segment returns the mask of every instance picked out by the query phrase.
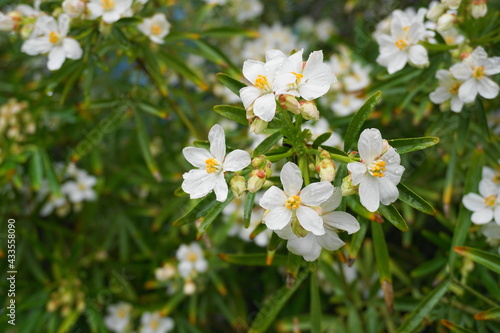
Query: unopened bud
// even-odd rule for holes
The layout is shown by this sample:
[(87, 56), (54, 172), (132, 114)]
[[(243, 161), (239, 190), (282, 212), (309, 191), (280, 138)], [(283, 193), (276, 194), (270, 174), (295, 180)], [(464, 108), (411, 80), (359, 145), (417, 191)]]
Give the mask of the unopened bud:
[(300, 104), (300, 112), (304, 119), (309, 120), (318, 120), (319, 118), (319, 112), (314, 101), (301, 101)]
[(261, 156), (255, 158), (251, 160), (252, 167), (256, 168), (260, 168), (265, 159), (264, 160), (263, 155), (259, 155)]
[(49, 300), (46, 305), (46, 308), (48, 312), (54, 312), (57, 308), (58, 307), (57, 302), (53, 300)]
[(300, 224), (296, 216), (295, 216), (293, 217), (292, 218), (292, 223), (291, 221), (292, 230), (297, 237), (301, 238), (306, 236), (308, 232), (308, 231), (303, 228)]
[(471, 10), (471, 14), (475, 19), (486, 16), (487, 11), (487, 7), (486, 0), (474, 0), (472, 4)]
[(250, 127), (250, 131), (254, 133), (258, 134), (265, 130), (267, 128), (268, 124), (268, 123), (263, 120), (259, 118), (255, 118), (255, 120), (251, 123)]
[(166, 281), (173, 277), (175, 275), (176, 271), (175, 267), (173, 265), (169, 264), (164, 264), (163, 266), (156, 269), (155, 272), (155, 276), (156, 280), (161, 281)]
[(320, 153), (320, 158), (324, 159), (325, 158), (329, 159), (330, 157), (331, 159), (331, 155), (330, 152), (320, 147), (319, 146), (318, 150)]
[(428, 11), (426, 15), (429, 20), (435, 23), (444, 12), (446, 10), (446, 6), (441, 3), (438, 3)]
[(257, 169), (252, 171), (249, 179), (247, 188), (249, 192), (254, 193), (260, 190), (266, 181), (266, 174), (265, 170)]
[(357, 188), (352, 183), (352, 179), (351, 175), (347, 175), (342, 181), (341, 187), (342, 195), (343, 196), (347, 196), (352, 195), (357, 193)]
[(331, 182), (334, 180), (336, 172), (336, 168), (334, 162), (330, 159), (323, 159), (318, 165), (316, 169), (318, 171), (320, 178), (321, 181), (326, 181)]
[(183, 287), (183, 290), (186, 295), (192, 295), (196, 290), (196, 285), (191, 281), (186, 281)]
[(442, 0), (442, 3), (448, 7), (450, 9), (454, 10), (458, 9), (461, 3), (461, 0)]
[(455, 15), (450, 13), (445, 13), (447, 14), (444, 14), (440, 17), (439, 18), (437, 22), (437, 30), (442, 31), (447, 31), (451, 29), (456, 19), (456, 17)]
[(242, 194), (246, 191), (246, 182), (244, 177), (238, 174), (235, 174), (233, 178), (231, 179), (230, 184), (231, 189), (235, 198), (240, 198)]
[(300, 112), (300, 104), (298, 100), (294, 97), (296, 96), (283, 94), (279, 96), (279, 101), (282, 108), (291, 112), (295, 114), (299, 114)]

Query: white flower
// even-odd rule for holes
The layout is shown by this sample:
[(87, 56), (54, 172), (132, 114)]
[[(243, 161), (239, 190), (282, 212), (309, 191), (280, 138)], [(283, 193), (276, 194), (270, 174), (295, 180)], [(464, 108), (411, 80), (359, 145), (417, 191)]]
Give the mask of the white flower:
[[(64, 196), (58, 197), (55, 194), (51, 193), (48, 183), (45, 180), (42, 185), (38, 194), (38, 200), (41, 201), (45, 199), (48, 196), (47, 200), (43, 206), (40, 211), (40, 216), (44, 217), (50, 215), (54, 210), (64, 212), (65, 212), (64, 207), (68, 204), (66, 199)], [(60, 215), (66, 215), (64, 214), (57, 214)]]
[(451, 105), (451, 110), (455, 112), (461, 112), (464, 103), (459, 97), (458, 93), (462, 82), (454, 78), (448, 70), (437, 70), (436, 77), (439, 81), (439, 87), (435, 91), (431, 92), (429, 96), (431, 101), (436, 104), (441, 104), (449, 100)]
[(67, 37), (69, 29), (70, 17), (65, 14), (61, 14), (57, 22), (53, 17), (47, 16), (43, 16), (39, 17), (36, 23), (32, 38), (25, 41), (22, 46), (21, 51), (30, 55), (35, 55), (48, 53), (48, 62), (47, 66), (49, 70), (58, 70), (67, 58), (75, 60), (80, 59), (82, 55), (82, 50), (79, 44), (75, 39)]
[(319, 40), (323, 42), (328, 40), (331, 36), (335, 34), (335, 28), (330, 18), (324, 18), (320, 20), (314, 25), (314, 29), (317, 36)]
[(361, 161), (349, 163), (347, 167), (351, 173), (353, 185), (359, 185), (359, 192), (361, 204), (371, 212), (375, 212), (379, 206), (379, 202), (385, 205), (389, 205), (399, 197), (399, 192), (396, 186), (399, 183), (405, 168), (400, 165), (400, 157), (393, 147), (389, 146), (383, 141), (379, 129), (365, 129), (361, 134), (358, 143), (358, 149)]
[(465, 37), (463, 35), (459, 34), (458, 30), (456, 28), (452, 27), (452, 28), (446, 31), (439, 31), (444, 40), (447, 45), (454, 45), (461, 44), (465, 41)]
[[(494, 170), (494, 169), (487, 166), (484, 166), (482, 170), (482, 180), (486, 179), (491, 181), (500, 186), (500, 167), (497, 168), (497, 170)], [(500, 160), (498, 160), (499, 165), (500, 164)]]
[(87, 5), (90, 12), (90, 18), (94, 19), (102, 16), (102, 20), (107, 23), (113, 23), (117, 21), (128, 12), (131, 8), (132, 0), (90, 0)]
[(263, 4), (258, 0), (234, 0), (231, 2), (237, 21), (242, 22), (252, 19), (261, 15), (264, 8)]
[(151, 41), (160, 44), (164, 43), (163, 38), (169, 33), (170, 29), (170, 24), (163, 13), (158, 13), (153, 16), (149, 18), (144, 19), (143, 23), (138, 25), (139, 30), (149, 37)]
[(284, 166), (281, 172), (280, 177), (284, 190), (282, 190), (275, 186), (273, 186), (267, 190), (259, 202), (260, 206), (271, 211), (264, 217), (263, 221), (270, 230), (281, 230), (296, 219), (302, 228), (316, 235), (322, 235), (326, 233), (321, 218), (316, 210), (310, 206), (317, 206), (326, 201), (333, 194), (333, 185), (329, 182), (325, 181), (311, 184), (301, 190), (303, 183), (301, 172), (298, 166), (292, 162), (288, 162)]
[(85, 2), (84, 2), (80, 0), (65, 0), (62, 4), (62, 8), (64, 12), (72, 18), (75, 18), (80, 16), (85, 10)]
[(0, 12), (0, 31), (6, 31), (8, 32), (13, 30), (15, 26), (15, 21), (8, 15), (3, 14), (5, 13)]
[(471, 219), (474, 224), (485, 224), (493, 220), (500, 225), (500, 187), (488, 179), (482, 179), (479, 184), (479, 191), (480, 195), (472, 192), (465, 195), (462, 201), (465, 207), (469, 210), (473, 212)]
[(208, 267), (208, 263), (204, 258), (202, 249), (198, 243), (193, 242), (188, 245), (182, 244), (176, 252), (176, 256), (179, 261), (178, 268), (180, 275), (186, 279), (195, 276), (198, 272), (202, 273), (206, 271)]
[(391, 35), (382, 34), (376, 37), (380, 48), (380, 54), (376, 61), (381, 65), (387, 67), (388, 73), (392, 74), (402, 69), (408, 61), (412, 66), (422, 67), (428, 65), (428, 58), (427, 49), (418, 43), (426, 38), (426, 31), (423, 24), (419, 22), (415, 22), (411, 25), (401, 19), (393, 18), (391, 22)]
[(155, 276), (156, 280), (161, 281), (166, 281), (173, 277), (175, 275), (176, 271), (175, 267), (172, 264), (166, 263), (162, 265), (162, 266), (155, 269)]
[(315, 140), (319, 136), (327, 132), (331, 132), (332, 134), (329, 139), (322, 144), (323, 145), (334, 147), (339, 147), (339, 148), (343, 145), (343, 141), (340, 135), (336, 132), (332, 131), (329, 124), (327, 120), (322, 118), (315, 122), (309, 122), (305, 123), (302, 127), (311, 131), (312, 135), (312, 140)]
[(335, 114), (342, 116), (346, 116), (354, 113), (365, 103), (364, 99), (358, 98), (352, 94), (348, 94), (338, 93), (335, 100), (331, 105), (331, 107)]
[(442, 3), (448, 7), (449, 8), (453, 10), (455, 10), (459, 8), (461, 3), (461, 0), (442, 0)]
[[(301, 97), (309, 102), (327, 93), (333, 83), (337, 81), (335, 75), (331, 66), (323, 62), (323, 55), (322, 51), (313, 51), (304, 66), (302, 56), (304, 50), (300, 50), (295, 53), (284, 60), (281, 67), (280, 73), (276, 80), (277, 89), (275, 94), (289, 94), (297, 97)], [(288, 82), (290, 78), (289, 74), (293, 75), (296, 79), (291, 83)]]
[(452, 28), (456, 20), (456, 15), (451, 13), (446, 13), (439, 17), (439, 18), (437, 22), (437, 30), (442, 31), (447, 31)]
[(500, 225), (497, 224), (492, 222), (487, 224), (483, 225), (481, 229), (482, 234), (486, 237), (486, 240), (490, 246), (494, 247), (498, 247), (498, 251), (500, 255)]
[(61, 188), (63, 193), (69, 196), (70, 201), (74, 203), (78, 203), (86, 200), (89, 201), (94, 201), (96, 198), (96, 194), (93, 188), (97, 181), (96, 177), (88, 175), (86, 172), (79, 171), (77, 176), (76, 181), (67, 181)]
[(325, 234), (317, 236), (310, 232), (304, 237), (297, 236), (293, 231), (291, 225), (287, 225), (284, 229), (276, 231), (277, 235), (284, 239), (288, 240), (287, 245), (288, 250), (294, 254), (303, 256), (306, 261), (314, 261), (319, 257), (322, 248), (331, 251), (337, 250), (345, 244), (336, 233), (338, 229), (347, 231), (350, 235), (360, 229), (359, 223), (350, 213), (333, 211), (340, 205), (342, 198), (342, 192), (339, 188), (335, 188), (333, 194), (324, 202), (319, 206), (325, 230)]
[(222, 5), (226, 4), (227, 0), (204, 0), (207, 4), (212, 5)]
[(363, 67), (359, 62), (354, 62), (351, 68), (351, 72), (342, 79), (346, 92), (352, 92), (364, 89), (370, 84), (370, 72), (371, 68), (367, 66)]
[(141, 317), (141, 326), (139, 332), (142, 333), (165, 333), (171, 331), (174, 327), (174, 321), (169, 317), (165, 317), (161, 316), (159, 312), (145, 312)]
[(450, 71), (456, 79), (466, 81), (460, 86), (459, 93), (460, 99), (465, 103), (472, 103), (478, 94), (487, 99), (494, 99), (499, 93), (499, 85), (489, 78), (489, 75), (492, 75), (500, 73), (500, 57), (496, 57), (488, 58), (488, 56), (482, 47), (477, 47), (463, 62), (453, 65), (450, 69)]
[(183, 149), (184, 157), (194, 166), (198, 168), (191, 170), (183, 175), (184, 181), (182, 184), (183, 191), (189, 194), (191, 199), (194, 199), (203, 197), (213, 190), (216, 195), (216, 200), (222, 202), (227, 199), (228, 191), (228, 187), (224, 177), (224, 172), (228, 171), (235, 172), (241, 170), (250, 164), (251, 160), (250, 155), (246, 152), (242, 150), (235, 150), (231, 152), (226, 156), (225, 136), (224, 131), (220, 125), (216, 124), (212, 128), (209, 133), (208, 137), (210, 144), (210, 152), (203, 148), (187, 147)]
[[(240, 96), (245, 108), (252, 111), (256, 116), (265, 121), (269, 122), (274, 118), (276, 110), (275, 89), (275, 80), (277, 75), (283, 62), (286, 58), (282, 52), (275, 50), (266, 52), (266, 63), (254, 60), (246, 60), (243, 65), (243, 76), (253, 85), (240, 89)], [(280, 83), (281, 85), (294, 83), (296, 79), (294, 75), (290, 73), (286, 75), (280, 75)]]
[(487, 11), (487, 1), (485, 0), (474, 0), (473, 2), (472, 0), (471, 14), (475, 19), (486, 16)]
[(130, 313), (133, 307), (127, 303), (121, 302), (117, 304), (111, 305), (107, 308), (108, 313), (104, 319), (105, 324), (108, 329), (114, 332), (119, 333), (125, 332), (125, 330), (129, 322), (130, 318)]

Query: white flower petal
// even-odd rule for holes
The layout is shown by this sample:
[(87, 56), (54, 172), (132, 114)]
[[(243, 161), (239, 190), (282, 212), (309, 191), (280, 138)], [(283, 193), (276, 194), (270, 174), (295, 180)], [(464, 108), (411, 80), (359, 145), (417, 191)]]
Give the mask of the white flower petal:
[(484, 198), (477, 194), (472, 192), (467, 194), (463, 197), (462, 202), (467, 209), (474, 212), (482, 209), (485, 208), (484, 199)]
[(249, 87), (244, 87), (240, 89), (240, 97), (242, 101), (245, 108), (248, 108), (257, 98), (261, 96), (261, 92), (258, 88), (251, 86)]
[(392, 203), (397, 200), (399, 196), (399, 192), (395, 184), (390, 180), (386, 177), (383, 177), (378, 180), (379, 188), (380, 202), (385, 205), (388, 205)]
[(367, 172), (367, 168), (365, 164), (360, 162), (352, 162), (347, 164), (348, 171), (351, 172), (352, 181), (353, 185), (359, 185), (359, 184), (362, 180)]
[(187, 147), (182, 150), (184, 156), (189, 163), (196, 167), (200, 168), (205, 169), (206, 165), (206, 160), (213, 158), (212, 154), (205, 149), (201, 148), (191, 147)]
[(266, 215), (263, 220), (267, 227), (272, 230), (279, 230), (283, 229), (286, 225), (290, 223), (292, 216), (291, 210), (287, 209), (283, 206), (277, 207), (272, 209), (269, 214)]
[(220, 162), (224, 161), (225, 153), (226, 155), (225, 137), (224, 130), (220, 125), (216, 124), (211, 129), (209, 133), (208, 137), (210, 144), (210, 151), (213, 156)]
[(342, 193), (341, 188), (335, 187), (333, 192), (332, 194), (325, 202), (321, 203), (320, 207), (322, 208), (323, 214), (327, 212), (331, 212), (335, 210), (340, 204), (342, 199)]
[(26, 40), (23, 44), (21, 48), (21, 51), (29, 55), (34, 55), (43, 54), (49, 52), (52, 48), (52, 44), (47, 37), (40, 37), (38, 38), (34, 38)]
[(379, 192), (379, 188), (377, 179), (369, 174), (365, 174), (365, 175), (359, 186), (359, 194), (361, 203), (369, 212), (374, 212), (378, 209), (380, 200)]
[(274, 117), (276, 112), (276, 104), (275, 97), (273, 93), (268, 93), (263, 95), (262, 95), (255, 100), (253, 106), (253, 111), (256, 116), (269, 123)]
[(421, 45), (418, 44), (411, 46), (409, 50), (409, 61), (413, 64), (419, 66), (427, 64), (429, 60), (428, 61), (428, 57), (427, 50)]
[(182, 187), (183, 191), (189, 194), (191, 199), (201, 198), (208, 194), (215, 186), (217, 173), (213, 173), (209, 174), (204, 170), (199, 169), (195, 169), (183, 174), (184, 182), (183, 180)]
[(199, 258), (194, 264), (194, 268), (199, 272), (205, 272), (207, 270), (208, 266), (208, 264), (206, 260), (202, 258)]
[(312, 206), (317, 206), (326, 201), (330, 197), (332, 196), (334, 188), (330, 182), (326, 181), (322, 181), (317, 183), (313, 183), (305, 187), (300, 193), (301, 203), (305, 205)]
[(275, 186), (272, 186), (267, 190), (259, 201), (259, 205), (265, 209), (271, 210), (281, 206), (284, 207), (286, 201), (288, 197), (285, 194), (282, 190)]
[(494, 209), (494, 219), (497, 224), (500, 225), (500, 205), (498, 206)]
[(476, 97), (478, 92), (478, 83), (476, 79), (474, 78), (470, 78), (461, 85), (459, 89), (459, 98), (465, 103), (472, 103)]
[(319, 236), (324, 234), (325, 230), (323, 225), (323, 221), (316, 211), (309, 207), (301, 205), (296, 211), (296, 215), (299, 222), (302, 227), (306, 230), (311, 232), (315, 235)]
[(287, 224), (283, 229), (273, 231), (281, 238), (287, 240), (297, 237), (294, 233), (292, 228), (291, 225), (292, 224)]
[(464, 103), (458, 96), (459, 95), (453, 95), (453, 97), (451, 99), (451, 110), (455, 112), (461, 112), (461, 111), (463, 107)]
[(235, 150), (231, 152), (226, 156), (226, 157), (223, 164), (223, 171), (229, 171), (233, 172), (241, 170), (248, 166), (251, 162), (251, 158), (248, 152), (247, 152), (243, 150)]
[(242, 71), (245, 78), (253, 84), (254, 84), (256, 79), (258, 75), (262, 75), (265, 72), (264, 67), (264, 63), (260, 61), (252, 60), (246, 60), (243, 65), (243, 67)]
[(472, 222), (476, 224), (485, 224), (490, 222), (493, 218), (493, 210), (490, 208), (484, 208), (473, 213), (471, 217)]
[(383, 148), (383, 143), (380, 131), (374, 128), (366, 129), (361, 133), (358, 143), (358, 150), (362, 161), (366, 163), (370, 163), (376, 159), (381, 153)]
[(319, 236), (317, 239), (319, 244), (325, 249), (329, 251), (335, 251), (342, 247), (342, 246), (346, 244), (341, 240), (336, 232), (332, 230), (327, 229), (325, 235)]
[(292, 162), (287, 162), (283, 167), (281, 171), (280, 178), (283, 185), (284, 191), (287, 196), (291, 196), (296, 195), (301, 190), (303, 182), (302, 175), (300, 170), (298, 166)]
[(479, 193), (485, 198), (492, 195), (497, 195), (499, 191), (499, 187), (492, 181), (488, 179), (484, 179), (479, 182)]
[(408, 53), (407, 53), (403, 51), (395, 53), (391, 61), (388, 65), (387, 69), (389, 74), (392, 74), (402, 69), (406, 64), (408, 60)]
[(49, 53), (47, 66), (49, 70), (56, 70), (60, 69), (66, 58), (65, 56), (65, 52), (63, 46), (55, 46)]
[(471, 77), (473, 73), (471, 67), (467, 64), (462, 62), (454, 65), (450, 68), (450, 72), (456, 79), (461, 80), (467, 80)]
[(228, 194), (228, 186), (226, 182), (224, 177), (224, 173), (220, 172), (216, 177), (215, 185), (214, 187), (214, 191), (216, 195), (216, 199), (217, 201), (222, 202), (226, 201)]
[(350, 214), (345, 212), (340, 212), (334, 211), (322, 216), (324, 222), (327, 226), (346, 231), (350, 234), (357, 232), (360, 229), (360, 225), (356, 218)]
[(75, 39), (71, 38), (64, 38), (63, 43), (63, 47), (67, 58), (74, 60), (80, 59), (82, 57), (83, 51), (80, 45)]
[(448, 100), (452, 97), (452, 95), (449, 90), (445, 87), (439, 86), (441, 87), (436, 88), (436, 90), (430, 93), (429, 96), (430, 100), (435, 104), (440, 104)]
[(287, 245), (287, 249), (291, 252), (297, 255), (301, 255), (307, 261), (312, 261), (316, 260), (319, 256), (321, 252), (321, 247), (317, 240), (317, 237), (310, 233), (309, 233), (304, 237), (297, 237), (288, 240)]
[(487, 77), (483, 77), (482, 79), (478, 81), (478, 94), (487, 99), (492, 99), (499, 95), (498, 94), (500, 89), (497, 83)]

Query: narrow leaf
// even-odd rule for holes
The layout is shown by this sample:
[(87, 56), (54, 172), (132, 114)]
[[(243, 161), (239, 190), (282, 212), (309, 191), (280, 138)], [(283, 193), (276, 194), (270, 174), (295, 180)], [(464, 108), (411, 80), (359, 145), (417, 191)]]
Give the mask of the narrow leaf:
[[(218, 256), (224, 261), (232, 264), (248, 266), (269, 266), (267, 262), (267, 256), (265, 253), (253, 254), (229, 254), (219, 253)], [(276, 254), (272, 263), (273, 266), (282, 266), (286, 265), (287, 261), (287, 256)]]
[(216, 105), (218, 106), (214, 106), (214, 111), (219, 114), (242, 125), (248, 126), (248, 121), (246, 117), (246, 112), (244, 108), (226, 105)]
[(217, 202), (210, 210), (198, 228), (197, 239), (200, 239), (206, 231), (207, 229), (219, 215), (226, 206), (232, 201), (234, 197), (232, 192), (230, 191), (226, 200), (227, 201), (221, 202)]
[(322, 134), (315, 139), (312, 145), (312, 147), (316, 149), (322, 144), (330, 138), (332, 134), (332, 132), (328, 132)]
[(254, 150), (252, 154), (252, 157), (256, 157), (260, 155), (264, 154), (272, 148), (283, 136), (283, 134), (279, 131), (274, 133), (262, 141)]
[(229, 37), (242, 36), (254, 38), (259, 36), (259, 33), (256, 31), (229, 26), (226, 27), (222, 27), (212, 28), (204, 31), (200, 33), (201, 36), (208, 37)]
[(149, 141), (149, 137), (147, 133), (145, 124), (141, 114), (140, 116), (138, 111), (134, 112), (136, 124), (138, 142), (147, 166), (150, 171), (157, 181), (160, 182), (162, 179), (158, 166), (152, 155), (150, 148)]
[(37, 191), (40, 189), (42, 181), (43, 175), (43, 164), (42, 157), (38, 148), (36, 148), (33, 152), (29, 167), (29, 172), (33, 189)]
[(456, 324), (447, 320), (443, 319), (441, 320), (441, 324), (447, 328), (452, 332), (461, 333), (474, 333), (474, 331), (472, 331)]
[(404, 232), (408, 231), (409, 229), (407, 223), (395, 207), (392, 204), (387, 206), (381, 204), (378, 210), (382, 216), (400, 230)]
[(364, 123), (382, 95), (381, 91), (378, 91), (370, 97), (365, 103), (356, 113), (351, 121), (348, 126), (345, 137), (344, 150), (349, 151), (353, 146), (355, 141), (359, 134)]
[(399, 154), (403, 154), (411, 152), (425, 149), (437, 144), (441, 140), (437, 137), (432, 137), (428, 137), (410, 138), (387, 140), (389, 145), (396, 149)]
[(216, 76), (219, 81), (234, 93), (239, 96), (239, 92), (241, 88), (245, 87), (247, 86), (243, 83), (239, 81), (224, 73), (218, 73)]
[(429, 215), (435, 215), (437, 212), (429, 203), (417, 194), (411, 190), (405, 185), (401, 183), (398, 184), (399, 194), (399, 199), (403, 202), (419, 211)]
[(479, 313), (474, 316), (474, 319), (479, 320), (487, 320), (496, 319), (500, 318), (500, 306)]
[(310, 333), (321, 333), (321, 313), (322, 315), (321, 303), (317, 278), (316, 272), (312, 272), (310, 282), (310, 298), (311, 296), (310, 304), (310, 312), (311, 328)]
[(460, 247), (459, 246), (452, 248), (455, 252), (467, 258), (488, 268), (500, 274), (500, 256), (498, 255), (474, 248), (468, 247)]
[(392, 283), (392, 276), (390, 271), (389, 256), (387, 245), (381, 224), (372, 222), (371, 226), (376, 262), (377, 269), (379, 276), (379, 280), (384, 292), (384, 297), (387, 308), (392, 312), (394, 301), (393, 302)]
[(53, 166), (48, 155), (46, 151), (42, 150), (40, 151), (43, 162), (44, 169), (44, 173), (47, 178), (51, 191), (55, 196), (59, 197), (63, 196), (60, 188), (60, 184)]
[(244, 213), (243, 215), (244, 227), (247, 228), (249, 227), (251, 220), (252, 210), (253, 210), (256, 193), (247, 192), (244, 204)]
[(348, 265), (351, 266), (353, 265), (354, 261), (357, 257), (359, 251), (363, 242), (370, 222), (362, 217), (358, 217), (358, 220), (360, 224), (360, 230), (357, 232), (353, 234), (351, 242), (349, 248), (348, 253), (349, 251)]

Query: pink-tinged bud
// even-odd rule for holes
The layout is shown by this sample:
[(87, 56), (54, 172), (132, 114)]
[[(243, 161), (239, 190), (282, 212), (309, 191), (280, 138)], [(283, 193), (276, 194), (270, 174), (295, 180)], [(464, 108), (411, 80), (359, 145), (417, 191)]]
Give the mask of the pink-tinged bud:
[(260, 155), (260, 156), (253, 159), (251, 163), (252, 167), (256, 168), (260, 168), (263, 163), (265, 159), (266, 158), (262, 155)]
[(231, 179), (230, 184), (231, 189), (235, 197), (236, 198), (240, 198), (242, 195), (246, 190), (246, 182), (244, 177), (238, 174), (235, 174), (233, 178)]
[(461, 0), (442, 0), (442, 3), (450, 9), (455, 10), (459, 8), (461, 3)]
[[(266, 174), (266, 178), (269, 179), (272, 175), (272, 171), (270, 166), (267, 166), (264, 169), (264, 170)], [(270, 165), (270, 162), (268, 162), (269, 164)]]
[(487, 1), (485, 0), (474, 0), (472, 4), (471, 10), (471, 14), (475, 19), (486, 16), (487, 11)]
[(260, 190), (266, 181), (266, 172), (260, 169), (256, 169), (251, 172), (248, 182), (247, 188), (249, 192), (254, 193)]
[(319, 146), (318, 150), (320, 153), (320, 158), (325, 159), (325, 158), (330, 159), (331, 157), (331, 153), (326, 150), (320, 147)]
[(268, 123), (263, 120), (259, 118), (255, 118), (255, 120), (251, 123), (250, 127), (250, 131), (254, 133), (258, 134), (265, 130), (267, 128), (268, 124)]
[(300, 104), (298, 100), (294, 97), (296, 96), (283, 94), (279, 96), (279, 98), (280, 106), (284, 109), (289, 111), (295, 114), (299, 114), (300, 112)]
[(319, 169), (318, 174), (319, 172), (320, 180), (322, 181), (326, 181), (331, 182), (334, 180), (336, 173), (336, 169), (335, 165), (331, 159), (324, 159), (318, 164), (317, 171), (319, 167)]
[(347, 196), (352, 195), (357, 193), (357, 186), (354, 186), (352, 183), (352, 179), (351, 175), (347, 175), (342, 181), (341, 187), (342, 195), (343, 196)]
[(449, 13), (445, 13), (447, 14), (444, 14), (440, 17), (439, 18), (437, 22), (437, 29), (442, 32), (450, 30), (453, 26), (456, 20), (456, 15)]
[(441, 3), (439, 3), (433, 7), (428, 11), (426, 15), (429, 20), (435, 23), (444, 12), (446, 10), (446, 6)]
[(319, 112), (314, 101), (301, 101), (300, 104), (300, 112), (304, 119), (309, 120), (318, 120), (319, 118)]

